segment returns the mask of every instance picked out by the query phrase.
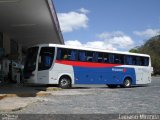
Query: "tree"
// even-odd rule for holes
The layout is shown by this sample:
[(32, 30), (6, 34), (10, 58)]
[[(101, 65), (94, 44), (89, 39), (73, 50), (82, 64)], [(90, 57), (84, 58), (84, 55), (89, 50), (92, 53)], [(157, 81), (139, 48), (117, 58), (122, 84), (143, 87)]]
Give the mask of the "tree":
[(129, 50), (129, 52), (134, 53), (139, 53), (139, 50), (136, 48), (132, 48), (134, 49)]
[(152, 64), (154, 70), (154, 74), (160, 74), (160, 35), (150, 38), (148, 41), (147, 40), (145, 44), (139, 47), (131, 49), (130, 52), (139, 53), (149, 54), (151, 56)]

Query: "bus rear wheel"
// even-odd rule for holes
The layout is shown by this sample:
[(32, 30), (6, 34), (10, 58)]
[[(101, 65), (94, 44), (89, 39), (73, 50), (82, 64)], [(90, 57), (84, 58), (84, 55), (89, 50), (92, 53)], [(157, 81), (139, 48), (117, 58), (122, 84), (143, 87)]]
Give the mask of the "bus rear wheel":
[(130, 88), (132, 83), (130, 78), (126, 78), (123, 83), (122, 87), (126, 88)]
[(71, 79), (69, 77), (65, 76), (63, 77), (61, 77), (59, 83), (59, 87), (63, 88), (64, 89), (71, 88)]

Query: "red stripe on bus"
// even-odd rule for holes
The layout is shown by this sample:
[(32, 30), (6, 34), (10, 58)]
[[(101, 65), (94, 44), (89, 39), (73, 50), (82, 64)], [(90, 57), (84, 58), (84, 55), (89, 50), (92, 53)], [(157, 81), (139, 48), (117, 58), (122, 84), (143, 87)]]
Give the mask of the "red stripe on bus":
[(61, 60), (60, 60), (56, 60), (56, 63), (67, 65), (69, 65), (81, 67), (87, 67), (98, 68), (109, 67), (113, 67), (121, 65), (122, 64), (116, 64), (102, 63), (86, 62), (73, 61)]

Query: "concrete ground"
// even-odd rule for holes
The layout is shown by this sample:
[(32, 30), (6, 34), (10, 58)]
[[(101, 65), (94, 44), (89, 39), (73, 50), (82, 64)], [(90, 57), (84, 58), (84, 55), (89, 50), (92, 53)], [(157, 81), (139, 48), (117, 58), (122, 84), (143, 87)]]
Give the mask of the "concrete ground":
[(0, 112), (6, 112), (17, 111), (22, 109), (30, 105), (39, 101), (43, 101), (43, 97), (49, 95), (51, 95), (52, 92), (58, 90), (62, 90), (59, 88), (55, 87), (39, 86), (25, 86), (13, 84), (8, 84), (10, 85), (1, 85), (0, 88)]
[[(71, 89), (62, 90), (58, 91), (52, 91), (50, 95), (39, 98), (36, 102), (34, 100), (25, 107), (22, 109), (15, 111), (8, 112), (8, 113), (19, 114), (73, 114), (113, 114), (117, 113), (126, 114), (132, 113), (130, 114), (138, 113), (143, 114), (141, 113), (154, 114), (160, 114), (160, 77), (154, 77), (152, 78), (152, 82), (149, 86), (141, 87), (123, 88), (110, 89), (103, 85), (96, 85), (84, 86), (74, 87)], [(30, 102), (30, 99), (26, 98), (22, 99), (25, 101), (24, 99), (28, 99)], [(16, 104), (16, 100), (12, 102), (14, 103), (15, 102)], [(5, 113), (3, 112), (1, 111), (1, 113)]]

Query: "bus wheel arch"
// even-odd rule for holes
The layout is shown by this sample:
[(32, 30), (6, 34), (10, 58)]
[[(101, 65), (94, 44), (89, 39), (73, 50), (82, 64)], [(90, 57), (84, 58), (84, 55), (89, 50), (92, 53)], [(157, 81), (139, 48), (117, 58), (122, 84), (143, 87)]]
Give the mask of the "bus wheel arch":
[(126, 88), (130, 88), (132, 84), (132, 78), (129, 76), (128, 76), (124, 78), (123, 83), (121, 86), (121, 87)]
[(65, 89), (73, 87), (72, 86), (72, 80), (70, 76), (68, 75), (62, 75), (59, 79), (59, 87), (64, 88)]

